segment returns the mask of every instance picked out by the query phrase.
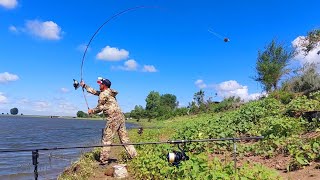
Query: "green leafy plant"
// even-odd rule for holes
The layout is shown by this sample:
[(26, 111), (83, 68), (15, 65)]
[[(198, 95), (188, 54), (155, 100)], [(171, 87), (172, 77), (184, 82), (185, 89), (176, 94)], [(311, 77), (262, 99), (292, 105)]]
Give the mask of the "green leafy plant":
[(299, 97), (291, 101), (287, 106), (287, 113), (292, 116), (298, 117), (302, 115), (305, 112), (309, 111), (313, 111), (320, 110), (320, 105), (319, 101), (311, 99), (308, 99), (306, 95), (305, 97), (303, 94), (303, 96), (299, 96)]

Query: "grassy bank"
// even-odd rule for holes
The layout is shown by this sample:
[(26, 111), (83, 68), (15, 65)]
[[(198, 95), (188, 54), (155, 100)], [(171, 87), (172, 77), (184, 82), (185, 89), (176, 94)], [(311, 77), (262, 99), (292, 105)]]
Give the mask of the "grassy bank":
[[(137, 133), (137, 129), (133, 129), (129, 131), (129, 135), (131, 142), (151, 142), (184, 139), (204, 139), (249, 136), (264, 136), (264, 139), (260, 141), (245, 141), (237, 142), (237, 168), (234, 170), (233, 153), (233, 143), (226, 141), (198, 143), (186, 143), (183, 148), (191, 160), (184, 161), (177, 167), (170, 165), (167, 161), (166, 155), (174, 150), (178, 150), (177, 146), (171, 144), (149, 145), (140, 145), (136, 146), (139, 156), (133, 160), (127, 161), (123, 148), (117, 157), (120, 162), (128, 164), (128, 168), (131, 179), (253, 179), (257, 180), (278, 179), (285, 179), (291, 174), (297, 172), (302, 175), (304, 170), (308, 168), (308, 173), (303, 178), (308, 179), (307, 176), (319, 178), (320, 160), (320, 121), (317, 119), (308, 119), (302, 115), (306, 112), (320, 111), (320, 103), (317, 95), (316, 99), (300, 96), (285, 104), (278, 100), (272, 97), (247, 103), (236, 109), (231, 110), (218, 113), (207, 113), (196, 115), (180, 117), (162, 121), (152, 120), (149, 123), (147, 120), (133, 121), (128, 121), (132, 123), (137, 123), (144, 128), (142, 135)], [(86, 173), (80, 172), (90, 177), (95, 176), (96, 170), (92, 170), (88, 169)], [(78, 176), (76, 172), (63, 176), (67, 179), (74, 179), (73, 176)], [(91, 164), (96, 164), (95, 160), (91, 158)], [(86, 164), (81, 166), (91, 166)], [(90, 155), (86, 158), (94, 156)], [(292, 177), (296, 177), (295, 173)]]
[[(214, 157), (210, 155), (210, 152), (207, 148), (206, 152), (198, 153), (187, 152), (191, 159), (185, 162), (182, 162), (180, 167), (178, 168), (169, 164), (166, 159), (167, 153), (178, 149), (175, 146), (167, 144), (160, 145), (145, 145), (135, 146), (139, 153), (139, 157), (133, 160), (128, 161), (123, 148), (113, 149), (112, 151), (120, 163), (124, 163), (128, 164), (128, 170), (130, 175), (129, 179), (175, 179), (179, 178), (188, 179), (196, 179), (196, 177), (202, 177), (210, 171), (207, 178), (224, 177), (224, 179), (228, 179), (234, 177), (234, 165), (232, 162), (231, 154), (229, 153), (230, 158), (224, 161), (220, 161), (219, 157)], [(138, 134), (136, 129), (129, 130), (129, 135), (132, 142), (145, 142), (166, 141), (172, 138), (177, 129), (181, 129), (187, 124), (191, 123), (195, 120), (204, 116), (200, 116), (186, 117), (181, 117), (163, 122), (148, 122), (145, 120), (141, 120), (138, 124), (144, 128), (144, 129), (142, 134)], [(74, 179), (92, 179), (97, 173), (101, 173), (96, 160), (100, 149), (96, 149), (95, 151), (83, 155), (80, 160), (71, 167), (60, 176), (59, 180)], [(245, 176), (260, 177), (258, 176), (269, 177), (266, 179), (280, 179), (276, 172), (261, 165), (257, 165), (245, 163), (239, 167), (237, 173)], [(137, 121), (130, 121), (130, 123), (137, 123)], [(118, 154), (114, 152), (118, 150)]]

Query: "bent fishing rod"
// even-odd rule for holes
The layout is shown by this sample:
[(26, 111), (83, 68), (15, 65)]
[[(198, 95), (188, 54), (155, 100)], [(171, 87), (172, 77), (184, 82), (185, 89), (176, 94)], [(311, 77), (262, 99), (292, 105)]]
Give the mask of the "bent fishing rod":
[[(135, 6), (137, 7), (132, 7), (119, 12), (109, 17), (94, 33), (90, 39), (87, 45), (86, 46), (82, 59), (81, 64), (80, 81), (80, 82), (83, 81), (83, 68), (84, 62), (86, 55), (88, 49), (92, 41), (99, 31), (108, 23), (112, 20), (119, 16), (120, 16), (130, 11), (131, 11), (144, 8), (159, 8), (161, 7), (153, 6)], [(80, 85), (78, 81), (74, 79), (73, 80), (73, 85), (75, 89), (76, 90)], [(89, 109), (89, 107), (87, 99), (84, 93), (84, 88), (82, 88), (83, 93), (83, 97), (84, 97), (87, 108)]]

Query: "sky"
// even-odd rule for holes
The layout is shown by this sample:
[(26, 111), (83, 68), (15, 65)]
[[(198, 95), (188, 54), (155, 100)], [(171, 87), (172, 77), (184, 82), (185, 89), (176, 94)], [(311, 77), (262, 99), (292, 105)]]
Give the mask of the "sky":
[[(212, 97), (216, 101), (221, 101), (224, 97), (239, 96), (245, 101), (256, 98), (264, 92), (260, 84), (253, 79), (256, 75), (255, 67), (259, 50), (263, 51), (269, 42), (275, 39), (289, 49), (300, 44), (299, 43), (309, 31), (320, 28), (319, 0), (227, 0), (223, 1), (211, 0), (143, 0), (58, 0), (50, 1), (28, 0), (0, 0), (0, 113), (9, 113), (11, 108), (17, 107), (20, 113), (27, 115), (46, 115), (75, 116), (78, 111), (88, 111), (84, 96), (87, 97), (89, 109), (97, 106), (97, 97), (82, 92), (81, 88), (75, 90), (72, 85), (73, 79), (82, 80), (92, 87), (98, 89), (97, 77), (104, 77), (112, 82), (111, 88), (118, 91), (117, 99), (124, 113), (129, 112), (137, 105), (145, 106), (145, 99), (152, 90), (163, 94), (175, 94), (181, 108), (193, 100), (193, 95), (201, 89), (205, 92), (206, 98)], [(307, 56), (299, 54), (289, 62), (293, 65), (300, 66), (305, 62), (320, 62), (320, 57), (316, 53), (319, 46)], [(110, 17), (126, 9), (138, 6), (147, 6), (120, 15), (108, 22), (93, 36), (100, 26)], [(228, 38), (230, 42), (224, 42), (224, 38)], [(83, 59), (86, 46), (88, 50)]]

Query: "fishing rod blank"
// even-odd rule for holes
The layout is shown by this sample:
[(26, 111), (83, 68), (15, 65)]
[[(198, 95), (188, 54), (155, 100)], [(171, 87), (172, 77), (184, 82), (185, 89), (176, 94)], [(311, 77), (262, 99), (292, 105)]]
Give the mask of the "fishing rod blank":
[[(96, 35), (102, 28), (104, 26), (109, 22), (119, 16), (127, 12), (139, 9), (146, 8), (158, 8), (160, 7), (152, 6), (138, 6), (136, 7), (132, 7), (119, 12), (109, 17), (94, 33), (90, 39), (87, 45), (86, 46), (82, 59), (81, 64), (80, 81), (80, 83), (83, 79), (83, 68), (84, 62), (86, 55), (88, 49), (92, 41)], [(78, 81), (74, 79), (73, 81), (73, 85), (76, 90), (79, 86), (80, 86)], [(84, 88), (82, 88), (83, 94), (83, 96), (85, 100), (87, 107), (89, 110), (88, 102), (84, 93)]]

